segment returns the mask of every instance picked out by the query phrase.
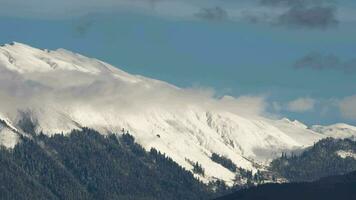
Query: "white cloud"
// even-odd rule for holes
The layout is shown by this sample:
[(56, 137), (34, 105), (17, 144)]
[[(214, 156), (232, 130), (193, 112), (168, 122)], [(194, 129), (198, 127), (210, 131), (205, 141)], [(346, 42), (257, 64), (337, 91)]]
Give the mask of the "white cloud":
[(305, 112), (313, 110), (316, 103), (317, 102), (313, 99), (308, 97), (304, 98), (299, 98), (292, 101), (287, 104), (286, 110), (294, 112)]
[[(18, 110), (23, 110), (27, 108), (41, 108), (45, 106), (55, 107), (62, 110), (75, 110), (82, 107), (105, 111), (109, 113), (113, 112), (124, 115), (128, 113), (141, 113), (146, 110), (149, 112), (153, 109), (172, 110), (177, 112), (186, 110), (190, 107), (201, 108), (207, 110), (216, 110), (232, 112), (241, 115), (258, 116), (266, 114), (266, 102), (264, 96), (241, 96), (237, 98), (227, 96), (220, 98), (216, 98), (217, 95), (213, 89), (199, 87), (182, 89), (160, 81), (149, 79), (139, 76), (135, 76), (119, 71), (114, 74), (108, 73), (109, 69), (117, 71), (110, 67), (102, 71), (103, 67), (107, 65), (93, 59), (85, 59), (81, 56), (64, 51), (54, 51), (48, 52), (32, 49), (28, 47), (20, 45), (7, 48), (7, 54), (0, 54), (0, 102), (5, 105), (0, 108), (0, 113), (17, 113)], [(43, 61), (44, 57), (52, 62), (57, 64), (57, 70), (52, 70), (51, 65)], [(16, 64), (17, 68), (7, 59), (10, 54)], [(73, 68), (72, 62), (76, 63), (77, 68)], [(12, 120), (17, 116), (11, 116)], [(25, 69), (26, 73), (20, 71)], [(17, 55), (17, 51), (22, 53)]]
[(356, 118), (356, 95), (352, 95), (354, 96), (347, 97), (339, 101), (339, 105), (340, 111), (343, 117), (349, 119), (355, 120)]
[(240, 115), (253, 116), (260, 116), (267, 115), (266, 110), (268, 104), (266, 100), (265, 96), (250, 96), (246, 95), (248, 96), (241, 96), (236, 98), (229, 96), (224, 96), (220, 101), (219, 99), (220, 106), (221, 108), (222, 106), (224, 110), (227, 110)]
[(280, 112), (283, 108), (281, 104), (277, 102), (272, 102), (272, 104), (271, 105), (273, 110), (277, 112)]

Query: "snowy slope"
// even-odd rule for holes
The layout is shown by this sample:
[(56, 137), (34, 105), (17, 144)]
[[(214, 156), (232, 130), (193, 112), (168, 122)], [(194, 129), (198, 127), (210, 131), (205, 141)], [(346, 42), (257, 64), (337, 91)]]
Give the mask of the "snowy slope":
[(311, 127), (312, 130), (319, 133), (329, 137), (345, 138), (356, 137), (356, 127), (348, 125), (349, 124), (338, 123), (340, 124), (329, 125), (331, 126), (325, 126), (315, 125)]
[(352, 158), (356, 160), (356, 153), (352, 151), (345, 151), (339, 150), (341, 151), (337, 151), (336, 154), (342, 158), (344, 159), (348, 158)]
[(10, 129), (7, 128), (0, 125), (0, 144), (1, 144), (7, 148), (12, 148), (18, 143), (19, 139), (18, 135)]
[(12, 148), (19, 142), (19, 138), (18, 131), (15, 127), (12, 126), (8, 120), (0, 115), (0, 145), (4, 146), (7, 148)]
[[(233, 173), (210, 159), (211, 153), (216, 153), (226, 156), (239, 166), (251, 170), (257, 170), (257, 164), (263, 165), (283, 152), (311, 146), (314, 142), (331, 134), (308, 128), (300, 122), (293, 122), (287, 119), (277, 120), (268, 119), (264, 117), (244, 114), (234, 111), (220, 99), (216, 99), (203, 91), (179, 88), (164, 82), (126, 73), (106, 63), (61, 49), (54, 51), (36, 49), (23, 44), (14, 43), (0, 47), (0, 117), (5, 118), (19, 130), (19, 122), (25, 118), (36, 124), (36, 131), (51, 135), (57, 133), (67, 133), (71, 130), (86, 127), (94, 128), (105, 134), (111, 132), (120, 133), (122, 129), (128, 130), (134, 135), (138, 142), (148, 150), (153, 147), (165, 153), (178, 163), (188, 169), (192, 169), (191, 165), (187, 160), (198, 162), (205, 168), (206, 177), (199, 177), (206, 181), (215, 178), (231, 181), (234, 177)], [(19, 141), (14, 132), (4, 126), (0, 131), (0, 142), (8, 147), (12, 147)]]
[(286, 118), (284, 118), (280, 120), (270, 120), (269, 122), (291, 137), (303, 147), (305, 147), (313, 145), (315, 141), (317, 141), (326, 136), (322, 134), (309, 129), (307, 126), (300, 122), (296, 120), (292, 121)]

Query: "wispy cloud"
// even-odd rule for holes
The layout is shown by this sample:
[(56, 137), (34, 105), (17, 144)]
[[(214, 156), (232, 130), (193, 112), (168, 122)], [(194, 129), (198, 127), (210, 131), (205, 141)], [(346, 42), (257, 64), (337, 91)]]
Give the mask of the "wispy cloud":
[(94, 24), (94, 20), (89, 18), (85, 18), (87, 19), (82, 19), (75, 22), (73, 26), (73, 29), (75, 36), (82, 37), (86, 36), (89, 31), (90, 31)]
[(312, 113), (313, 115), (317, 115), (321, 118), (336, 117), (342, 119), (351, 120), (356, 120), (356, 95), (351, 95), (351, 96), (327, 98), (322, 98), (300, 97), (295, 99), (288, 102), (273, 102), (267, 105), (271, 106), (273, 113), (283, 113), (284, 111), (302, 114), (308, 114)]
[(278, 113), (285, 111), (299, 113), (309, 112), (314, 111), (314, 110), (316, 106), (319, 101), (315, 99), (308, 97), (301, 97), (297, 98), (288, 102), (272, 102), (271, 105), (273, 110)]
[(308, 98), (299, 98), (292, 101), (288, 103), (286, 108), (288, 111), (297, 112), (303, 112), (312, 111), (314, 109), (316, 102), (317, 101), (311, 98), (307, 97)]
[(216, 7), (208, 8), (203, 8), (197, 13), (195, 15), (197, 18), (210, 21), (223, 21), (228, 19), (228, 14), (226, 10), (221, 7), (217, 6)]
[(300, 7), (294, 7), (290, 9), (285, 13), (284, 13), (278, 17), (278, 19), (277, 23), (284, 25), (311, 28), (316, 28), (325, 29), (327, 28), (336, 26), (338, 24), (338, 20), (336, 19), (335, 12), (335, 8), (333, 7), (323, 7), (320, 6), (316, 7), (312, 7), (308, 8)]
[(64, 0), (60, 1), (50, 0), (31, 0), (27, 1), (19, 0), (2, 0), (2, 5), (0, 8), (0, 15), (4, 16), (29, 17), (51, 19), (79, 17), (94, 13), (112, 13), (124, 11), (127, 12), (136, 12), (168, 18), (178, 18), (188, 20), (194, 20), (198, 19), (210, 21), (222, 21), (226, 20), (239, 22), (240, 21), (245, 21), (253, 23), (262, 23), (276, 26), (324, 30), (337, 26), (340, 21), (356, 20), (356, 16), (353, 9), (343, 7), (343, 4), (339, 4), (331, 0), (274, 0), (230, 1), (182, 0), (94, 0), (83, 1), (81, 0)]
[(39, 0), (31, 0), (27, 1), (19, 0), (3, 0), (0, 10), (1, 15), (47, 18), (62, 18), (86, 15), (90, 13), (103, 13), (114, 12), (123, 10), (141, 12), (168, 17), (176, 17), (193, 19), (197, 17), (201, 19), (213, 21), (229, 19), (234, 20), (247, 20), (251, 22), (259, 22), (270, 23), (276, 25), (290, 26), (323, 29), (338, 25), (337, 13), (338, 5), (329, 0), (266, 0), (244, 1), (227, 1), (185, 0), (100, 0), (102, 1), (92, 0), (85, 1), (79, 0), (64, 0), (60, 1), (50, 0), (45, 1)]
[(346, 97), (340, 100), (338, 104), (340, 109), (340, 111), (343, 117), (347, 119), (356, 120), (356, 95), (351, 96), (347, 97)]
[(296, 61), (294, 65), (294, 67), (298, 69), (307, 68), (317, 70), (336, 70), (346, 72), (344, 73), (356, 72), (356, 59), (352, 59), (347, 61), (344, 61), (338, 57), (332, 54), (325, 55), (318, 53), (313, 52), (315, 53), (310, 53)]
[(331, 27), (335, 27), (339, 22), (336, 12), (338, 7), (330, 1), (326, 0), (261, 0), (260, 3), (262, 6), (273, 7), (277, 6), (286, 9), (278, 15), (277, 15), (273, 23), (277, 25), (281, 25), (289, 27), (303, 28), (318, 29), (326, 29)]

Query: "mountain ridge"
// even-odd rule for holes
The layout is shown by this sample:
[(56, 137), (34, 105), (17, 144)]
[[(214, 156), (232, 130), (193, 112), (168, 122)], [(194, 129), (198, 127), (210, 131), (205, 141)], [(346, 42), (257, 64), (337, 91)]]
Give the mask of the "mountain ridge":
[[(230, 159), (238, 166), (248, 170), (257, 171), (255, 163), (266, 166), (271, 159), (279, 156), (283, 152), (293, 151), (307, 147), (317, 141), (330, 135), (324, 135), (324, 130), (314, 131), (301, 123), (288, 120), (275, 120), (256, 115), (246, 114), (240, 110), (234, 111), (238, 104), (238, 100), (223, 98), (219, 99), (213, 98), (209, 92), (179, 88), (171, 84), (137, 75), (132, 75), (101, 61), (64, 50), (41, 50), (19, 43), (0, 47), (0, 84), (0, 94), (1, 104), (0, 113), (3, 119), (8, 119), (8, 123), (18, 129), (20, 120), (29, 120), (35, 124), (35, 131), (51, 135), (61, 133), (67, 134), (74, 129), (89, 127), (99, 131), (103, 134), (125, 130), (129, 130), (143, 147), (147, 149), (155, 148), (169, 156), (176, 162), (188, 170), (193, 170), (193, 166), (187, 160), (200, 163), (205, 170), (205, 176), (195, 175), (205, 181), (221, 179), (230, 184), (234, 178), (234, 174), (227, 169), (211, 160), (211, 155), (215, 153), (225, 156)], [(346, 136), (355, 136), (356, 132), (345, 132)], [(232, 102), (232, 106), (226, 106), (227, 102)]]

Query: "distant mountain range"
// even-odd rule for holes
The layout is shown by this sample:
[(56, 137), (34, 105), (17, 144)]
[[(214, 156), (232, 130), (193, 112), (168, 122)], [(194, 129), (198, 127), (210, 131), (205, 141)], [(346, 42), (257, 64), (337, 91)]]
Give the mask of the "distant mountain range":
[[(72, 130), (81, 130), (85, 127), (93, 129), (105, 136), (115, 133), (118, 137), (128, 131), (144, 149), (149, 151), (153, 148), (163, 153), (205, 183), (216, 180), (222, 180), (231, 187), (236, 177), (236, 169), (245, 176), (250, 176), (258, 172), (269, 172), (270, 162), (285, 153), (299, 152), (309, 148), (315, 143), (327, 137), (340, 138), (351, 138), (356, 136), (356, 127), (345, 124), (337, 124), (329, 126), (316, 126), (308, 127), (302, 123), (284, 118), (277, 120), (247, 112), (236, 107), (248, 106), (249, 101), (241, 106), (241, 100), (230, 97), (215, 98), (201, 90), (183, 89), (161, 81), (127, 73), (104, 62), (61, 49), (55, 50), (42, 50), (18, 43), (4, 45), (0, 47), (0, 145), (12, 150), (16, 145), (39, 134), (50, 136), (58, 134), (68, 135)], [(350, 152), (340, 152), (340, 156), (347, 156)], [(269, 182), (274, 181), (271, 176)]]

